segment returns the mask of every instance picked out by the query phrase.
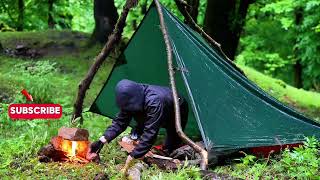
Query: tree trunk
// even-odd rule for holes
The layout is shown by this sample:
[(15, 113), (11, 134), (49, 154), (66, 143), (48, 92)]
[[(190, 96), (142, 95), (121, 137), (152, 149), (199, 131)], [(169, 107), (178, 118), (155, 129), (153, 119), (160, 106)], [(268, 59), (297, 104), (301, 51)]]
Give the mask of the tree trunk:
[(48, 27), (51, 29), (53, 29), (55, 25), (55, 23), (53, 17), (53, 5), (55, 0), (48, 0)]
[(17, 31), (23, 31), (24, 21), (24, 0), (18, 0), (18, 20)]
[(251, 4), (251, 0), (231, 0), (227, 1), (215, 0), (210, 0), (207, 4), (206, 14), (205, 15), (204, 30), (214, 39), (219, 43), (221, 43), (223, 49), (226, 54), (230, 59), (234, 59), (242, 30), (245, 22), (245, 19), (249, 5)]
[(94, 0), (94, 11), (95, 27), (91, 37), (90, 44), (93, 44), (97, 42), (103, 43), (107, 42), (108, 37), (112, 32), (119, 16), (118, 15), (117, 10), (114, 4), (114, 0)]
[(0, 41), (0, 55), (3, 51), (3, 47)]
[[(298, 58), (299, 51), (296, 47), (294, 50), (294, 55), (297, 60), (294, 66), (294, 79), (295, 87), (298, 88), (302, 88), (303, 86), (302, 74), (303, 68), (301, 63), (301, 59)], [(299, 8), (295, 10), (295, 23), (298, 28), (302, 23), (303, 19), (303, 9), (301, 8)], [(298, 38), (297, 40), (296, 38), (296, 44), (300, 43), (299, 42)], [(298, 31), (297, 33), (299, 33)]]

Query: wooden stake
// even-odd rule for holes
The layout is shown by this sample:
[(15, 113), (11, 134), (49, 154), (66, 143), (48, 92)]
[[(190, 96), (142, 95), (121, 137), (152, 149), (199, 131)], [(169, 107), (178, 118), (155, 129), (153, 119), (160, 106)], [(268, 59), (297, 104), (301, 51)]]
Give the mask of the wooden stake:
[(181, 118), (179, 102), (177, 90), (175, 82), (173, 65), (172, 56), (172, 49), (167, 30), (164, 20), (162, 9), (158, 0), (154, 0), (159, 16), (160, 21), (160, 25), (164, 40), (166, 47), (167, 54), (168, 68), (170, 83), (172, 91), (174, 101), (175, 119), (175, 125), (177, 133), (185, 143), (186, 143), (194, 149), (200, 154), (202, 158), (201, 160), (200, 167), (203, 171), (207, 169), (208, 161), (208, 154), (206, 150), (199, 146), (189, 138), (186, 136), (182, 129), (181, 124)]

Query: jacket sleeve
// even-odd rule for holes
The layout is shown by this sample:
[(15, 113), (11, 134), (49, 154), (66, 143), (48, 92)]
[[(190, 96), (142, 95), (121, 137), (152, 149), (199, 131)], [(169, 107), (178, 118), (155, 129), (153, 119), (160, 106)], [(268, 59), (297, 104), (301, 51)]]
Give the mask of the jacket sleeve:
[(105, 137), (108, 143), (109, 142), (111, 141), (119, 135), (124, 131), (125, 131), (129, 124), (132, 118), (132, 116), (128, 113), (124, 111), (120, 111), (122, 112), (119, 112), (115, 119), (112, 121), (112, 125), (107, 128), (104, 134)]
[(131, 156), (135, 158), (139, 158), (145, 155), (151, 148), (157, 137), (161, 124), (161, 119), (163, 116), (163, 106), (159, 101), (155, 101), (157, 102), (152, 103), (152, 105), (148, 107), (147, 111), (147, 119), (144, 125), (144, 128), (143, 133), (140, 139), (139, 143), (130, 154)]

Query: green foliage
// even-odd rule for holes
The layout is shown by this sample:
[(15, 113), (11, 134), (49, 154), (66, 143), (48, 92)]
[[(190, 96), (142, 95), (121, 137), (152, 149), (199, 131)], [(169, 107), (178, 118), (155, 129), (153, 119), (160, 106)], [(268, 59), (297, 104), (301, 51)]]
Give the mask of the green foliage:
[[(275, 18), (280, 20), (283, 29), (294, 32), (296, 36), (294, 48), (294, 55), (293, 60), (299, 60), (300, 58), (304, 67), (304, 79), (306, 80), (305, 87), (309, 88), (312, 87), (316, 88), (320, 83), (320, 69), (319, 71), (320, 63), (320, 34), (316, 30), (320, 23), (320, 14), (318, 13), (320, 10), (320, 0), (301, 0), (297, 1), (289, 0), (284, 0), (277, 2), (266, 5), (262, 10), (265, 12), (269, 12), (274, 13)], [(301, 17), (299, 21), (299, 13)]]
[(62, 26), (66, 26), (73, 30), (78, 31), (86, 32), (90, 32), (92, 31), (94, 27), (93, 6), (93, 0), (67, 0), (69, 1), (63, 0), (57, 0), (59, 1), (54, 4), (55, 13), (54, 11), (54, 17), (58, 22), (56, 26), (57, 29), (64, 29), (66, 28)]
[(277, 1), (271, 0), (261, 0), (250, 7), (245, 28), (245, 35), (241, 38), (240, 49), (240, 53), (237, 59), (240, 63), (248, 65), (269, 74), (280, 78), (292, 84), (293, 76), (293, 65), (300, 60), (303, 67), (303, 76), (304, 88), (319, 90), (320, 78), (320, 48), (319, 24), (320, 22), (320, 0), (281, 0)]
[(258, 159), (254, 156), (250, 155), (246, 155), (244, 158), (240, 159), (240, 163), (225, 167), (219, 167), (214, 171), (221, 173), (227, 173), (239, 178), (248, 179), (261, 179), (259, 178), (268, 179), (318, 179), (320, 175), (319, 166), (320, 168), (320, 155), (318, 154), (319, 142), (314, 137), (306, 138), (303, 146), (300, 146), (292, 150), (286, 149), (279, 155), (272, 159)]
[[(30, 94), (32, 94), (35, 103), (53, 103), (53, 99), (52, 95), (54, 95), (54, 90), (56, 86), (52, 80), (53, 73), (56, 71), (55, 64), (48, 61), (38, 61), (36, 62), (27, 62), (15, 65), (12, 71), (6, 75), (9, 79), (13, 79), (18, 84), (22, 86), (23, 88), (28, 90)], [(21, 103), (26, 101), (24, 96), (19, 95), (15, 101)], [(64, 84), (59, 84), (62, 85)]]
[[(145, 10), (151, 5), (152, 1), (150, 0), (141, 0), (136, 7), (132, 9), (127, 18), (127, 25), (124, 30), (124, 37), (129, 38), (131, 37), (134, 32), (137, 28), (144, 16)], [(184, 19), (182, 15), (176, 6), (175, 2), (171, 0), (162, 0), (161, 3), (175, 15), (181, 20), (183, 20)], [(200, 0), (199, 10), (198, 21), (200, 25), (202, 25), (204, 20), (206, 5), (206, 0)], [(123, 5), (125, 4), (125, 1), (119, 0), (115, 0), (115, 6), (117, 7), (119, 15), (121, 13)]]
[[(93, 8), (93, 0), (56, 0), (53, 5), (53, 11), (51, 14), (55, 22), (55, 29), (71, 29), (77, 31), (88, 32), (92, 32), (94, 27)], [(37, 0), (25, 0), (24, 17), (24, 29), (29, 31), (32, 30), (41, 30), (48, 29), (48, 18), (49, 14), (47, 1)], [(3, 0), (0, 4), (0, 25), (0, 31), (12, 31), (12, 28), (16, 29), (18, 25), (18, 12), (17, 1)], [(143, 18), (145, 12), (152, 2), (151, 0), (140, 0), (138, 4), (129, 14), (127, 20), (127, 25), (124, 30), (124, 37), (130, 38)], [(161, 2), (171, 11), (181, 19), (184, 19), (176, 6), (174, 1), (168, 0), (162, 0)], [(198, 21), (201, 26), (203, 24), (206, 5), (206, 0), (200, 0)], [(118, 10), (118, 14), (120, 14), (125, 3), (125, 0), (115, 0), (115, 5)]]
[[(55, 29), (71, 29), (79, 31), (90, 32), (92, 31), (94, 25), (93, 14), (93, 0), (84, 0), (80, 1), (74, 0), (55, 0), (53, 6), (53, 10), (51, 14), (55, 22)], [(48, 1), (38, 0), (24, 0), (25, 7), (24, 8), (24, 30), (41, 30), (48, 29), (48, 18), (49, 14), (48, 5)], [(18, 13), (17, 0), (12, 1), (10, 0), (3, 0), (0, 4), (0, 18), (3, 24), (15, 29), (18, 27)]]
[(199, 12), (198, 16), (197, 21), (200, 26), (203, 26), (205, 17), (205, 13), (207, 5), (207, 1), (205, 0), (200, 0), (199, 3), (200, 3), (199, 6)]
[(318, 148), (320, 144), (319, 143), (316, 139), (317, 138), (311, 137), (313, 138), (307, 138), (305, 142), (304, 141), (304, 146), (302, 146), (293, 149), (295, 150), (291, 152), (290, 150), (286, 149), (282, 155), (282, 157), (279, 164), (275, 165), (275, 168), (279, 171), (285, 171), (289, 173), (291, 177), (296, 177), (300, 179), (307, 178), (313, 178), (311, 179), (318, 177), (319, 173), (318, 169), (320, 166), (320, 158), (318, 154)]

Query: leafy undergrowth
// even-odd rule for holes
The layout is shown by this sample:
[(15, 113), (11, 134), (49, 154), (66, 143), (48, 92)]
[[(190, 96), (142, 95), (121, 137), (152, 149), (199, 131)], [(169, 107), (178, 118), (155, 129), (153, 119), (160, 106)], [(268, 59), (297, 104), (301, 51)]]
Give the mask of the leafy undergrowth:
[(319, 151), (320, 143), (314, 138), (307, 138), (303, 145), (295, 148), (291, 151), (287, 149), (283, 150), (280, 155), (275, 155), (274, 157), (265, 159), (258, 159), (254, 156), (250, 155), (246, 155), (244, 158), (237, 160), (241, 162), (233, 165), (221, 167), (217, 167), (214, 171), (218, 173), (230, 174), (235, 177), (246, 179), (320, 179), (320, 173), (319, 169), (320, 165), (320, 158)]
[[(115, 140), (101, 151), (101, 165), (92, 163), (85, 165), (65, 163), (39, 163), (37, 159), (37, 152), (40, 148), (48, 143), (51, 137), (56, 135), (59, 128), (63, 126), (70, 126), (69, 122), (72, 111), (72, 107), (79, 83), (86, 73), (100, 47), (94, 47), (90, 49), (83, 49), (83, 47), (74, 47), (81, 49), (80, 53), (65, 54), (56, 56), (47, 55), (35, 60), (16, 58), (0, 55), (0, 173), (0, 177), (6, 179), (37, 179), (41, 178), (74, 179), (92, 179), (97, 173), (106, 173), (113, 179), (119, 179), (124, 177), (119, 173), (127, 154), (121, 151)], [(306, 146), (291, 152), (285, 151), (280, 155), (268, 160), (256, 159), (250, 155), (230, 166), (218, 167), (215, 171), (226, 174), (230, 174), (237, 177), (248, 178), (268, 176), (284, 177), (288, 178), (306, 176), (312, 173), (319, 175), (319, 170), (313, 171), (319, 167), (319, 156), (315, 154), (314, 149), (310, 144), (316, 141), (308, 140)], [(318, 93), (295, 89), (278, 80), (272, 79), (246, 67), (242, 67), (249, 78), (278, 99), (291, 105), (316, 119), (319, 118), (320, 97)], [(33, 121), (11, 121), (6, 114), (9, 103), (25, 102), (25, 98), (19, 93), (23, 89), (27, 89), (33, 96), (36, 103), (60, 103), (63, 107), (63, 116), (60, 120), (54, 121), (39, 120)], [(182, 166), (177, 172), (160, 171), (157, 167), (152, 167), (142, 173), (142, 179), (200, 179), (198, 168)], [(89, 129), (91, 141), (96, 140), (110, 123), (109, 119), (89, 112), (85, 112), (83, 128)], [(86, 111), (100, 90), (110, 72), (113, 61), (111, 57), (101, 68), (87, 94), (85, 102)], [(0, 34), (0, 40), (5, 47), (14, 47), (17, 39), (25, 39), (29, 42), (47, 40), (48, 32), (42, 33), (26, 33)], [(69, 40), (56, 38), (55, 42), (59, 44)], [(59, 32), (49, 32), (54, 34), (59, 38)], [(75, 44), (82, 44), (75, 38)], [(38, 46), (46, 42), (40, 42)], [(289, 176), (286, 172), (292, 172)], [(305, 168), (312, 165), (312, 168)]]

